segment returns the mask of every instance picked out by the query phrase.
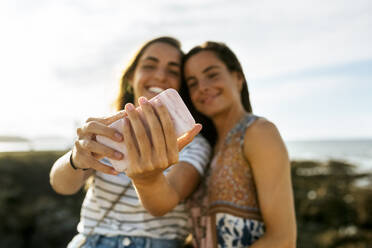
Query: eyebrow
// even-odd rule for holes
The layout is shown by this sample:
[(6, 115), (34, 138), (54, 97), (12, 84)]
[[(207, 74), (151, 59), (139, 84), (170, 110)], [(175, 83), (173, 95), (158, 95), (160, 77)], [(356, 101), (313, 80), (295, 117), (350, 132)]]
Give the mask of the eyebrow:
[(149, 56), (144, 59), (143, 60), (143, 61), (150, 60), (155, 62), (159, 62), (159, 58), (158, 60), (157, 58), (152, 56)]
[(180, 67), (180, 63), (174, 62), (169, 62), (168, 65), (172, 66), (176, 66)]
[(202, 71), (202, 73), (206, 73), (211, 70), (217, 68), (219, 68), (219, 66), (213, 65), (211, 66), (210, 66), (206, 68)]
[[(153, 61), (158, 63), (159, 61), (159, 59), (155, 57), (151, 56), (146, 57), (143, 61), (144, 61), (148, 60)], [(169, 64), (167, 65), (171, 66), (175, 66), (180, 67), (180, 63), (179, 63), (172, 61), (167, 63)]]

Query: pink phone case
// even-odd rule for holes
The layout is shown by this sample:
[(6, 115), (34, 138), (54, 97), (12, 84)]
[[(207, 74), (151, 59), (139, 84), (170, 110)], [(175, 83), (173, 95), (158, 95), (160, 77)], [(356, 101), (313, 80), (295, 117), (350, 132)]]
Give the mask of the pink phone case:
[[(150, 103), (157, 99), (167, 108), (174, 126), (177, 138), (181, 136), (192, 129), (195, 125), (195, 121), (186, 106), (182, 99), (176, 90), (172, 89), (167, 89), (156, 96), (149, 100)], [(117, 142), (110, 139), (104, 136), (97, 135), (97, 141), (103, 144), (123, 153), (125, 158), (122, 160), (115, 160), (108, 158), (113, 166), (117, 171), (122, 172), (126, 169), (130, 161), (129, 162), (127, 151), (126, 147), (124, 142)], [(109, 126), (114, 128), (121, 133), (123, 129), (123, 119), (119, 119)], [(146, 127), (148, 132), (148, 130), (146, 122), (143, 116), (141, 107), (137, 107), (136, 109), (140, 114), (141, 118), (145, 125), (145, 129)]]

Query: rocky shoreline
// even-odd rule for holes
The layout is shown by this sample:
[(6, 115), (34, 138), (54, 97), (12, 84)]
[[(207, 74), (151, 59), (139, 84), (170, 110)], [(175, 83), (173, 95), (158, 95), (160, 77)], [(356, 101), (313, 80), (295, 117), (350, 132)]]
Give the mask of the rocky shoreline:
[[(338, 161), (329, 161), (325, 163), (310, 161), (292, 161), (292, 173), (298, 230), (298, 248), (328, 247), (369, 247), (372, 242), (372, 175), (367, 173), (362, 174), (354, 172), (356, 166)], [(49, 174), (50, 168), (54, 161), (65, 152), (61, 151), (44, 151), (42, 152), (26, 152), (0, 153), (0, 247), (66, 247), (66, 245), (76, 232), (80, 209), (84, 194), (83, 190), (72, 196), (64, 196), (56, 194), (49, 185)]]

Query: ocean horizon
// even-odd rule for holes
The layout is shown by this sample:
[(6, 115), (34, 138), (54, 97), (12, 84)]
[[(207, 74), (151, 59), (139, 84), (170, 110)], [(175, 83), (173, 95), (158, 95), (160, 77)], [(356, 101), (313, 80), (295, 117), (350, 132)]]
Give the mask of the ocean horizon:
[[(334, 160), (346, 162), (357, 166), (357, 172), (372, 172), (372, 139), (330, 139), (328, 140), (295, 140), (285, 141), (285, 142), (291, 161), (301, 161), (308, 160), (320, 162), (326, 162), (330, 160)], [(37, 151), (60, 150), (67, 150), (71, 148), (74, 140), (61, 137), (42, 137), (44, 138), (7, 140), (5, 141), (0, 139), (0, 152), (18, 152)]]

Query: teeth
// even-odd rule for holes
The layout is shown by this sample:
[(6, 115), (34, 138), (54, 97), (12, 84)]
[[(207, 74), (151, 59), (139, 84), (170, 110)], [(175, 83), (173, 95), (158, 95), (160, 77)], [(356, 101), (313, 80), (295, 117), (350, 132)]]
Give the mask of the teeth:
[(154, 93), (160, 93), (165, 90), (159, 87), (149, 87), (148, 90)]

